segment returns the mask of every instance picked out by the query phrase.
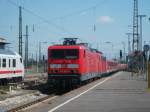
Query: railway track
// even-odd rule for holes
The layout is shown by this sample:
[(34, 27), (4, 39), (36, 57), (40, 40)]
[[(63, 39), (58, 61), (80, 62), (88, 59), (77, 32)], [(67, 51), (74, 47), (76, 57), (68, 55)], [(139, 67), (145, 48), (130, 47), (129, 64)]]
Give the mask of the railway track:
[[(52, 98), (58, 97), (60, 94), (61, 96), (67, 94), (73, 90), (63, 90), (58, 92), (58, 91), (53, 90), (52, 92), (51, 90), (51, 94), (42, 98), (36, 100), (22, 105), (17, 107), (15, 107), (11, 109), (7, 110), (7, 112), (18, 112), (31, 106), (39, 103), (47, 100), (52, 100)], [(86, 83), (78, 87), (78, 89), (81, 87), (83, 87), (87, 85), (87, 84), (91, 84), (89, 83), (86, 82)], [(94, 82), (97, 80), (95, 80), (91, 81)], [(77, 88), (72, 89), (74, 90)], [(90, 82), (91, 80), (88, 81)]]
[(58, 92), (58, 91), (53, 90), (53, 93), (52, 90), (50, 95), (49, 95), (38, 99), (30, 102), (28, 103), (22, 104), (24, 105), (17, 106), (6, 111), (9, 112), (18, 112), (31, 106), (39, 103), (47, 100), (51, 100), (57, 97), (59, 96), (57, 95), (64, 95), (69, 93), (70, 92), (72, 91), (70, 90), (66, 91), (68, 90), (63, 90)]
[(52, 98), (53, 97), (57, 97), (53, 95), (48, 95), (50, 96), (46, 96), (37, 100), (30, 102), (20, 106), (7, 110), (7, 112), (16, 112), (26, 108), (30, 106), (41, 102)]
[[(48, 96), (43, 97), (36, 100), (22, 105), (8, 110), (7, 112), (18, 112), (31, 106), (39, 103), (44, 101), (51, 100), (52, 100), (53, 97), (59, 97), (60, 94), (61, 96), (67, 94), (72, 91), (72, 90), (59, 91), (59, 92), (54, 90), (54, 88), (49, 94)], [(82, 85), (76, 88), (73, 88), (73, 90), (78, 89), (80, 89), (82, 87), (86, 86), (87, 84), (87, 86), (91, 84), (89, 83), (93, 83), (97, 81), (98, 80), (100, 79), (98, 78), (99, 79), (94, 79), (91, 81), (90, 79), (88, 84), (88, 82), (83, 83), (85, 84), (80, 84)], [(103, 79), (102, 77), (101, 79)]]

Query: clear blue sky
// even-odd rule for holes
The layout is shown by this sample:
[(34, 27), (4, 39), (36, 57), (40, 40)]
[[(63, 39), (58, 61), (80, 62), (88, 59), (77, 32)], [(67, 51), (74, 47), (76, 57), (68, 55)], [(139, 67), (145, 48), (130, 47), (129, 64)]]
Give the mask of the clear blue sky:
[[(25, 33), (25, 25), (28, 24), (29, 26), (29, 53), (35, 53), (38, 49), (38, 41), (45, 41), (49, 43), (42, 45), (43, 49), (47, 49), (45, 48), (53, 42), (58, 42), (64, 37), (73, 37), (76, 35), (84, 42), (89, 42), (95, 48), (99, 45), (99, 49), (103, 51), (108, 57), (112, 54), (110, 52), (114, 53), (113, 55), (118, 55), (119, 49), (123, 49), (122, 41), (126, 42), (126, 50), (127, 48), (127, 37), (124, 33), (132, 32), (132, 28), (127, 26), (132, 25), (133, 11), (133, 0), (0, 0), (0, 37), (5, 37), (9, 43), (13, 43), (10, 45), (14, 50), (18, 51), (18, 11), (18, 7), (9, 2), (13, 1), (15, 4), (20, 5), (32, 12), (28, 12), (25, 10), (22, 11), (23, 19), (23, 36)], [(147, 18), (150, 17), (150, 0), (139, 0), (139, 14), (146, 14), (148, 17), (143, 19), (143, 40), (150, 41), (150, 23)], [(114, 47), (114, 51), (112, 52), (112, 48), (111, 45), (106, 44), (107, 41), (112, 42)], [(95, 23), (96, 30), (94, 33), (93, 27)], [(95, 8), (91, 8), (96, 5), (98, 6)], [(34, 25), (34, 31), (33, 33), (33, 23)], [(66, 29), (64, 30), (61, 29)]]

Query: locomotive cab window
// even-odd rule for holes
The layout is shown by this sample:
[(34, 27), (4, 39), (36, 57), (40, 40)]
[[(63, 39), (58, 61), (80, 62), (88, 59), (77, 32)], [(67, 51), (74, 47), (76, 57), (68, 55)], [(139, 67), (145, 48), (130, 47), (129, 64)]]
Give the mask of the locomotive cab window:
[(79, 55), (79, 50), (77, 49), (53, 49), (52, 51), (51, 49), (50, 57), (53, 59), (78, 59)]
[(76, 49), (69, 49), (67, 50), (66, 50), (65, 54), (65, 58), (68, 59), (78, 59), (79, 53), (80, 52)]
[(53, 59), (60, 59), (64, 58), (64, 50), (58, 49), (56, 50), (51, 50), (50, 57)]

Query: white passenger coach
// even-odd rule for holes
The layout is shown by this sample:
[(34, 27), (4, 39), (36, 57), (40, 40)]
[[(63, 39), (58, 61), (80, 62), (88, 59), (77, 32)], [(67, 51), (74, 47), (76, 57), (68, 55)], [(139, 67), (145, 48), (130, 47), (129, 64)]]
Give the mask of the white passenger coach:
[(11, 82), (19, 82), (23, 80), (24, 76), (24, 67), (22, 58), (18, 53), (8, 50), (10, 49), (5, 49), (5, 44), (6, 44), (8, 43), (4, 42), (4, 39), (0, 38), (0, 85), (1, 85)]

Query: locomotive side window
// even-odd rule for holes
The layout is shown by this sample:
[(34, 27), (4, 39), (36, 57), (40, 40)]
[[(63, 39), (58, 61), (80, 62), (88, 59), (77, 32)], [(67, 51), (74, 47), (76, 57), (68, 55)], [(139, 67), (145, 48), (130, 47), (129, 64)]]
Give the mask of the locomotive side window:
[(13, 59), (13, 64), (12, 62), (13, 67), (16, 67), (16, 59)]
[(2, 67), (6, 67), (6, 59), (3, 59), (2, 62)]
[(86, 51), (84, 49), (84, 57), (86, 57)]

